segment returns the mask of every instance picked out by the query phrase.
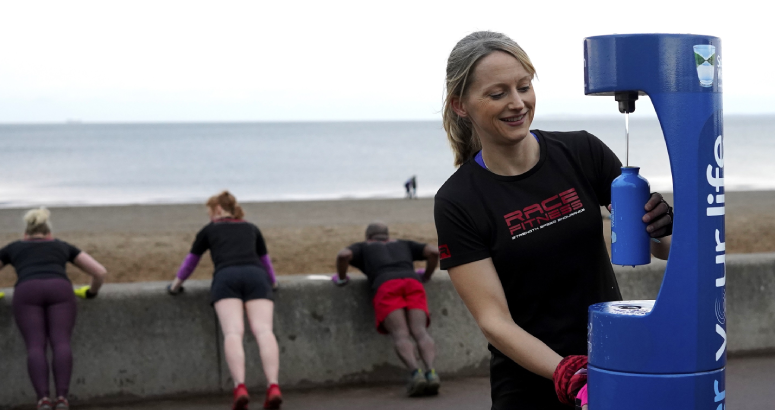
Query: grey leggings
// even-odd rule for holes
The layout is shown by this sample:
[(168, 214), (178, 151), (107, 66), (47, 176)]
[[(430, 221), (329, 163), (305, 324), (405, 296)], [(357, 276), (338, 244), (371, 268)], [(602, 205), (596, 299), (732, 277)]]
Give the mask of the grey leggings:
[(53, 353), (53, 370), (57, 396), (67, 397), (72, 370), (72, 355), (70, 341), (76, 315), (76, 302), (71, 283), (65, 279), (53, 278), (51, 279), (32, 279), (24, 281), (16, 286), (13, 297), (13, 309), (15, 320), (26, 344), (28, 372), (38, 398), (49, 397), (49, 368), (46, 349), (49, 342)]

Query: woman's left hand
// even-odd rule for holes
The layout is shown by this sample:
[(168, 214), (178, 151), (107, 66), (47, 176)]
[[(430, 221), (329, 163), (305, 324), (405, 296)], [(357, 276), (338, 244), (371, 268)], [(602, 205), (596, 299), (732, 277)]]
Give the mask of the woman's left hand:
[(647, 223), (647, 230), (651, 238), (660, 238), (671, 235), (673, 230), (673, 210), (660, 193), (654, 192), (645, 205), (646, 214), (642, 218), (643, 222)]

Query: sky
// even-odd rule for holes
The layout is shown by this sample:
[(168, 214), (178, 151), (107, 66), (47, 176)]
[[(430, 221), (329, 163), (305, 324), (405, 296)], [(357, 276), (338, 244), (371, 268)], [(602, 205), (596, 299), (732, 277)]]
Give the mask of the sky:
[[(654, 32), (705, 34), (721, 37), (724, 46), (724, 114), (775, 114), (774, 54), (769, 47), (772, 18), (759, 1), (639, 1), (419, 1), (163, 1), (0, 1), (0, 123), (129, 122), (321, 121), (440, 120), (446, 59), (457, 40), (476, 30), (500, 31), (517, 41), (530, 56), (538, 72), (536, 115), (548, 118), (618, 115), (614, 98), (583, 96), (583, 38), (594, 35)], [(647, 101), (634, 115), (654, 115)]]

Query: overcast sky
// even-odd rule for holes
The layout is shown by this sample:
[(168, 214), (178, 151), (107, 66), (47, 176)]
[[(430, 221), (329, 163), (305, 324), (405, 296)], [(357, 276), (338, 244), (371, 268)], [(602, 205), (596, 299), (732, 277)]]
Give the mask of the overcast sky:
[[(73, 119), (88, 122), (392, 120), (440, 119), (446, 58), (456, 42), (474, 30), (495, 30), (511, 36), (527, 51), (538, 71), (537, 116), (580, 116), (617, 114), (614, 98), (583, 96), (583, 37), (617, 33), (662, 32), (718, 35), (723, 41), (725, 113), (775, 113), (775, 52), (770, 44), (774, 22), (763, 1), (540, 1), (419, 1), (210, 1), (1, 1), (0, 6), (0, 123), (61, 122)], [(642, 104), (638, 115), (648, 115), (648, 104)]]

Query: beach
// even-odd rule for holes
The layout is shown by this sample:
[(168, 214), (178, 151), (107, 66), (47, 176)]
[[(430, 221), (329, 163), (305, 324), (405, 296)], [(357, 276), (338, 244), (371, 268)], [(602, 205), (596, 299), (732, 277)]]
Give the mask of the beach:
[[(433, 198), (422, 198), (417, 200), (395, 199), (266, 202), (242, 203), (248, 220), (258, 225), (264, 236), (276, 271), (279, 275), (330, 273), (335, 271), (335, 256), (338, 251), (349, 244), (363, 240), (365, 227), (370, 222), (378, 220), (389, 225), (391, 237), (436, 243), (436, 234), (433, 217)], [(204, 205), (195, 204), (88, 206), (80, 207), (52, 207), (51, 219), (55, 237), (67, 241), (92, 255), (109, 270), (109, 282), (127, 282), (171, 280), (188, 252), (198, 230), (209, 222)], [(775, 252), (775, 191), (726, 192), (726, 252), (731, 253)], [(22, 216), (27, 209), (0, 209), (0, 246), (21, 238), (23, 230)], [(209, 279), (214, 267), (207, 253), (191, 277), (197, 279)], [(11, 287), (17, 279), (10, 266), (0, 271), (0, 287)], [(75, 284), (88, 284), (89, 277), (70, 265), (67, 272)], [(609, 219), (601, 218), (607, 240), (610, 233)]]

